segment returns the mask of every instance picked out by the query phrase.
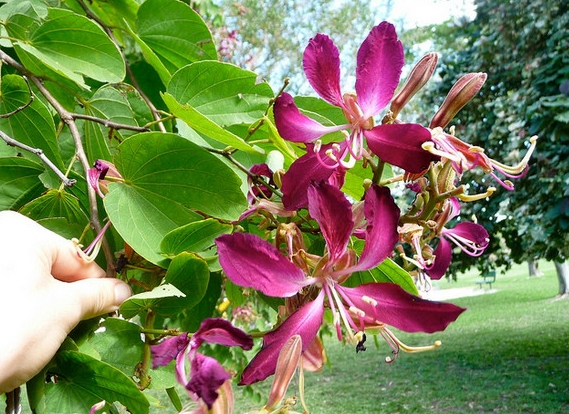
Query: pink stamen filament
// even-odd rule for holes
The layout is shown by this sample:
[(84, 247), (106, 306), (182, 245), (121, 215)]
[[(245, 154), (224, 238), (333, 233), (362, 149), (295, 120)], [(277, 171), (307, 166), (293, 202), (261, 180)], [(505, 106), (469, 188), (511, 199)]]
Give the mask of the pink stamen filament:
[(461, 236), (456, 235), (451, 231), (443, 231), (443, 235), (448, 239), (453, 242), (464, 252), (469, 255), (475, 257), (480, 256), (484, 251), (487, 246), (480, 246), (475, 242), (471, 240)]

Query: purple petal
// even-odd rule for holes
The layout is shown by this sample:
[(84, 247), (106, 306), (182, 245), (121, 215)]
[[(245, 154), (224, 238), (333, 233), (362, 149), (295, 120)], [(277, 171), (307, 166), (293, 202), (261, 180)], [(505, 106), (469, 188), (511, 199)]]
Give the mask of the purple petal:
[[(332, 166), (337, 163), (324, 154), (330, 148), (335, 144), (322, 145), (318, 156), (313, 150), (311, 146), (307, 148), (307, 153), (294, 162), (282, 178), (282, 185), (281, 189), (283, 193), (282, 202), (287, 210), (296, 210), (306, 207), (308, 203), (307, 189), (311, 182), (328, 181), (340, 187), (342, 186), (345, 174), (345, 169), (340, 166), (332, 168)], [(346, 144), (343, 142), (336, 144), (345, 149)], [(323, 166), (322, 162), (328, 166)], [(320, 157), (321, 161), (317, 158)]]
[(354, 266), (337, 273), (344, 274), (371, 269), (375, 267), (392, 254), (394, 248), (399, 238), (397, 227), (400, 215), (400, 211), (391, 195), (389, 188), (372, 185), (366, 193), (364, 204), (364, 214), (367, 224), (365, 234), (365, 246), (358, 263)]
[(213, 358), (196, 353), (192, 361), (191, 374), (191, 378), (185, 388), (200, 397), (207, 405), (210, 410), (219, 395), (217, 391), (223, 384), (223, 383), (231, 378), (231, 375), (225, 371), (223, 367)]
[(255, 235), (239, 233), (228, 235), (222, 235), (216, 239), (220, 264), (229, 279), (234, 283), (241, 286), (254, 288), (269, 296), (282, 297), (289, 297), (294, 295), (303, 287), (311, 283), (307, 281), (303, 272), (286, 258), (275, 246)]
[(303, 67), (309, 83), (320, 96), (329, 103), (339, 107), (343, 107), (343, 100), (340, 85), (340, 64), (339, 51), (329, 36), (322, 34), (317, 34), (314, 38), (310, 39), (309, 43), (304, 52), (303, 59)]
[(424, 150), (421, 145), (431, 139), (431, 134), (429, 130), (418, 124), (386, 124), (384, 125), (379, 125), (370, 130), (364, 130), (368, 145), (372, 152), (384, 161), (401, 168), (411, 173), (420, 173), (427, 169), (432, 161), (438, 161), (439, 157), (432, 154)]
[(327, 246), (329, 255), (329, 261), (334, 262), (344, 254), (354, 225), (352, 218), (351, 204), (339, 189), (327, 183), (321, 182), (311, 184), (308, 189), (309, 210), (310, 216), (318, 222)]
[(302, 142), (307, 143), (312, 142), (326, 134), (347, 128), (345, 126), (327, 127), (301, 113), (295, 103), (291, 95), (284, 92), (275, 100), (274, 107), (274, 116), (277, 129), (280, 135), (286, 140), (293, 142)]
[(195, 345), (196, 349), (204, 341), (210, 343), (214, 343), (226, 346), (238, 346), (246, 350), (253, 348), (253, 340), (251, 336), (240, 329), (235, 327), (227, 320), (219, 318), (207, 318), (201, 323), (200, 328), (196, 331), (192, 337), (192, 341)]
[(269, 376), (275, 373), (277, 360), (282, 347), (289, 338), (297, 334), (301, 336), (302, 342), (302, 352), (304, 352), (314, 339), (322, 323), (324, 311), (323, 305), (324, 293), (322, 290), (313, 301), (306, 304), (291, 315), (275, 330), (269, 333), (264, 336), (262, 348), (245, 369), (241, 377), (240, 385), (248, 385), (265, 379)]
[(367, 283), (354, 288), (348, 288), (340, 286), (335, 287), (341, 295), (349, 298), (355, 307), (363, 311), (368, 317), (407, 332), (422, 332), (431, 333), (443, 330), (461, 314), (465, 309), (449, 303), (429, 301), (413, 295), (405, 291), (398, 285), (391, 283)]
[(450, 265), (452, 260), (452, 248), (449, 242), (445, 238), (441, 237), (437, 246), (434, 252), (435, 258), (433, 266), (430, 268), (425, 270), (431, 279), (435, 280), (439, 280), (444, 276)]
[(398, 40), (393, 24), (383, 22), (373, 28), (368, 36), (361, 45), (357, 55), (356, 82), (355, 86), (358, 103), (363, 112), (363, 120), (376, 115), (390, 102), (398, 84), (404, 62), (403, 44)]
[(182, 334), (168, 338), (156, 345), (151, 346), (151, 351), (153, 362), (153, 367), (154, 369), (160, 366), (168, 365), (172, 360), (176, 359), (177, 355), (188, 346), (190, 340), (186, 332)]

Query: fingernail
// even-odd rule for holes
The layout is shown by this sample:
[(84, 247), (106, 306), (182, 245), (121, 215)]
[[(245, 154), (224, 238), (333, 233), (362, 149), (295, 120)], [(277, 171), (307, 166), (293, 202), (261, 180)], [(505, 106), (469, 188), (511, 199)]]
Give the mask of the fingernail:
[(121, 281), (116, 281), (119, 282), (115, 285), (114, 289), (115, 293), (115, 300), (118, 305), (122, 304), (122, 303), (132, 295), (132, 291), (128, 285)]

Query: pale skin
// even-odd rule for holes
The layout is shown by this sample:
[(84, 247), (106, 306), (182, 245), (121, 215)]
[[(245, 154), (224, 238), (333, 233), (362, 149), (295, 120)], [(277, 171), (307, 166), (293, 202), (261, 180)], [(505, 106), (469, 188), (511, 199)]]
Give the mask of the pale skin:
[(82, 320), (115, 311), (132, 294), (128, 285), (118, 279), (106, 278), (105, 271), (94, 262), (87, 262), (78, 257), (74, 244), (24, 216), (10, 211), (1, 211), (0, 216), (0, 394), (10, 391), (26, 382), (39, 372), (49, 362), (72, 329)]

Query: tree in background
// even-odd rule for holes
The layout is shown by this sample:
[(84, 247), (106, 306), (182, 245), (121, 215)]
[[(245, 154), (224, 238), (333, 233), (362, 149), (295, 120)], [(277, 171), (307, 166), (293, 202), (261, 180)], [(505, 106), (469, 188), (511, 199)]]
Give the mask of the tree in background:
[[(216, 31), (230, 41), (231, 56), (233, 63), (256, 72), (267, 80), (275, 88), (280, 87), (285, 77), (291, 78), (290, 88), (295, 91), (305, 88), (304, 92), (309, 91), (302, 69), (302, 53), (309, 39), (317, 33), (325, 33), (331, 36), (337, 44), (343, 54), (354, 56), (362, 39), (355, 34), (363, 32), (377, 22), (377, 15), (371, 10), (379, 10), (381, 6), (368, 0), (347, 1), (325, 0), (314, 1), (286, 0), (275, 1), (267, 0), (223, 0), (221, 8), (225, 25)], [(354, 73), (353, 59), (345, 59), (343, 69), (344, 73)], [(391, 0), (381, 2), (386, 10), (390, 9)]]
[[(527, 261), (531, 265), (537, 257), (543, 257), (556, 263), (560, 279), (560, 295), (569, 293), (566, 259), (569, 255), (568, 231), (569, 227), (569, 99), (567, 89), (569, 77), (569, 15), (567, 2), (551, 0), (532, 1), (480, 0), (476, 2), (477, 16), (474, 22), (455, 26), (445, 24), (435, 28), (433, 37), (441, 54), (441, 61), (439, 70), (440, 82), (433, 87), (431, 96), (425, 100), (430, 103), (465, 72), (487, 72), (488, 79), (484, 87), (472, 103), (460, 112), (455, 120), (457, 135), (473, 145), (480, 145), (491, 158), (496, 154), (509, 154), (506, 161), (513, 163), (522, 158), (518, 149), (534, 134), (539, 135), (538, 148), (527, 175), (515, 183), (515, 192), (500, 188), (486, 203), (470, 204), (462, 211), (465, 218), (474, 215), (494, 236), (487, 251), (493, 256), (495, 266), (507, 266), (513, 262), (520, 263)], [(455, 267), (466, 268), (475, 264), (470, 257), (462, 256), (460, 261), (452, 262)], [(498, 184), (487, 177), (473, 181), (472, 186), (492, 186)]]

